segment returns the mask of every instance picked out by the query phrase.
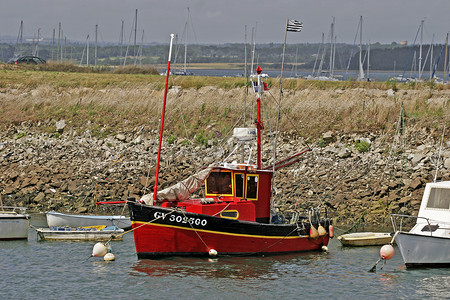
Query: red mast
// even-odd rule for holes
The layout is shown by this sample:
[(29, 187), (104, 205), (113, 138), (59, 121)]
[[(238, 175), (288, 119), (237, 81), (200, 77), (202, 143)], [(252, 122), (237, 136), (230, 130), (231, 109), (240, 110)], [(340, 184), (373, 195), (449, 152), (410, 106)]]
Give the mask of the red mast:
[(258, 94), (257, 103), (257, 119), (255, 125), (256, 125), (257, 133), (257, 169), (261, 169), (261, 131), (263, 128), (263, 124), (261, 118), (261, 98), (264, 91), (264, 89), (261, 78), (262, 69), (259, 65), (256, 70), (257, 74), (258, 74), (257, 78), (258, 82), (257, 89)]
[(174, 34), (170, 34), (170, 42), (168, 60), (166, 75), (165, 87), (164, 98), (162, 113), (161, 120), (160, 131), (159, 144), (156, 169), (156, 174), (154, 188), (153, 196), (154, 202), (156, 202), (157, 196), (157, 188), (159, 171), (160, 159), (162, 140), (164, 124), (165, 111), (167, 95), (168, 87), (168, 82), (170, 71), (171, 56), (172, 50), (172, 43), (174, 38)]

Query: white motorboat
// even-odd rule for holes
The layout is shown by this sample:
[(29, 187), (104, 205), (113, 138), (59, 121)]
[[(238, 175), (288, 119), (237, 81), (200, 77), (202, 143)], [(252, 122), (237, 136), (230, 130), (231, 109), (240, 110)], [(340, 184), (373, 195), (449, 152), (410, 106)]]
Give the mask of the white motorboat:
[(0, 211), (0, 240), (28, 239), (29, 221), (29, 215), (25, 214), (26, 208), (20, 207), (16, 207), (2, 206), (2, 209)]
[(49, 227), (70, 227), (77, 228), (75, 227), (96, 226), (102, 225), (109, 226), (116, 226), (120, 228), (125, 229), (131, 228), (131, 222), (129, 217), (122, 216), (118, 215), (109, 216), (101, 215), (78, 215), (66, 214), (52, 211), (46, 213), (47, 223)]
[[(424, 192), (418, 216), (413, 216), (394, 214), (391, 217), (395, 232), (394, 239), (402, 255), (406, 267), (450, 267), (450, 180), (443, 182), (439, 182), (427, 183)], [(408, 231), (403, 230), (404, 225), (408, 218), (416, 218), (416, 223), (412, 229)]]
[[(41, 240), (61, 240), (84, 241), (99, 241), (120, 240), (124, 239), (121, 234), (125, 231), (115, 226), (106, 227), (106, 226), (89, 226), (87, 227), (81, 227), (77, 228), (63, 227), (37, 228), (36, 229), (38, 236)], [(104, 228), (97, 228), (102, 227)]]
[(354, 233), (344, 234), (337, 237), (337, 238), (341, 243), (342, 245), (347, 246), (370, 246), (383, 245), (390, 242), (392, 239), (391, 233), (373, 232), (358, 232)]

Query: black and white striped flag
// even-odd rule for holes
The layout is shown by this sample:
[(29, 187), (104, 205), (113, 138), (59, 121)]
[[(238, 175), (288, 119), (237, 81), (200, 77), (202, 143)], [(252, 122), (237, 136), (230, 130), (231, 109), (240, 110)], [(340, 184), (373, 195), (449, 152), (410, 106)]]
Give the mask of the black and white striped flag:
[(292, 32), (301, 32), (301, 31), (303, 27), (303, 23), (296, 20), (288, 20), (288, 22), (286, 30)]

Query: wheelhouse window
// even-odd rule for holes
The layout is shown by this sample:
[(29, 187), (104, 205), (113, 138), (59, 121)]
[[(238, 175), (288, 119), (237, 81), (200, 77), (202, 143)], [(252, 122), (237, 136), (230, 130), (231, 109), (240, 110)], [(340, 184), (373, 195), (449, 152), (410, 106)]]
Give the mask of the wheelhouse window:
[(426, 208), (439, 209), (445, 209), (449, 210), (450, 208), (450, 189), (438, 188), (431, 188), (429, 197)]
[(235, 197), (239, 198), (243, 198), (244, 196), (244, 174), (240, 173), (236, 173), (238, 174), (235, 174)]
[(206, 194), (211, 195), (232, 195), (232, 173), (230, 172), (211, 172), (209, 176), (206, 180)]
[(246, 198), (248, 199), (252, 199), (256, 200), (258, 195), (258, 175), (247, 175), (246, 192)]

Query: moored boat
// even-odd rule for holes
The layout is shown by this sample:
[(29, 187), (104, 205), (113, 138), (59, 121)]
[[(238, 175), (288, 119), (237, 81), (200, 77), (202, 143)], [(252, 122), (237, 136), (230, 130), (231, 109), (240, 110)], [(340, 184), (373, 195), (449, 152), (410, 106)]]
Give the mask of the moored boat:
[(35, 229), (39, 238), (42, 240), (61, 240), (84, 241), (101, 241), (118, 240), (122, 240), (123, 238), (121, 234), (125, 230), (112, 226), (107, 227), (105, 226), (99, 226), (104, 228), (99, 228), (96, 226), (92, 226), (90, 227), (77, 227), (79, 228), (63, 227), (37, 228)]
[(129, 217), (122, 216), (118, 215), (83, 215), (67, 214), (56, 212), (51, 211), (46, 213), (47, 223), (49, 227), (71, 227), (98, 226), (102, 225), (109, 226), (116, 226), (120, 228), (125, 229), (131, 228), (131, 222)]
[[(391, 215), (392, 222), (395, 232), (394, 238), (399, 249), (406, 267), (450, 267), (450, 227), (450, 180), (443, 182), (439, 182), (427, 183), (424, 192), (418, 215), (414, 216), (395, 214)], [(405, 221), (412, 218), (417, 222), (412, 229), (408, 231), (403, 229)]]
[(26, 208), (21, 207), (3, 206), (0, 212), (0, 240), (7, 240), (26, 239), (28, 238), (29, 222), (29, 216), (26, 212)]
[[(296, 155), (275, 165), (264, 168), (261, 165), (261, 130), (263, 129), (260, 111), (262, 96), (266, 87), (262, 81), (262, 70), (258, 66), (257, 89), (258, 96), (256, 128), (235, 128), (234, 135), (240, 145), (245, 142), (254, 143), (256, 138), (257, 156), (255, 165), (248, 161), (244, 163), (231, 162), (215, 163), (177, 184), (161, 191), (157, 190), (160, 151), (161, 147), (168, 77), (166, 79), (166, 86), (161, 123), (161, 129), (154, 192), (143, 197), (137, 202), (128, 202), (137, 255), (140, 259), (166, 256), (265, 255), (320, 250), (326, 247), (332, 234), (331, 219), (321, 217), (317, 208), (309, 210), (308, 216), (300, 216), (300, 211), (295, 211), (288, 220), (272, 212), (272, 184), (273, 174), (276, 169), (292, 164), (298, 159)], [(191, 194), (202, 187), (205, 196), (201, 198), (189, 198)], [(169, 74), (171, 51), (170, 45), (167, 75)]]
[(355, 233), (344, 234), (337, 237), (337, 238), (341, 243), (342, 245), (347, 246), (372, 246), (383, 245), (390, 242), (392, 240), (392, 236), (390, 233), (374, 232), (359, 232)]

